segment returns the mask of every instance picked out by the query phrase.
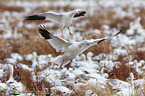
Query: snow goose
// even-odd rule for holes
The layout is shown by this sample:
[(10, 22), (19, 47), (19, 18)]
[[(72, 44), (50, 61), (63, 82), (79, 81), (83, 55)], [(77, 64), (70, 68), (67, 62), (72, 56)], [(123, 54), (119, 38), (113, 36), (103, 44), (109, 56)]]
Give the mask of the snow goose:
[(9, 64), (5, 64), (3, 67), (3, 70), (8, 70), (10, 74), (9, 79), (9, 81), (8, 79), (6, 83), (9, 84), (15, 82), (14, 77), (13, 79), (13, 74), (14, 70), (13, 65)]
[(3, 78), (4, 71), (5, 70), (1, 69), (1, 63), (0, 66), (0, 79)]
[[(66, 87), (64, 86), (54, 86), (56, 87), (51, 87), (51, 90), (55, 90), (60, 91), (64, 93), (69, 93), (69, 94), (73, 92), (72, 91)], [(65, 96), (66, 96), (66, 95), (65, 94)], [(68, 95), (68, 96), (69, 96), (70, 95)]]
[(85, 92), (85, 96), (89, 96), (93, 94), (93, 91), (92, 90), (88, 90)]
[[(70, 31), (69, 27), (72, 23), (73, 18), (80, 17), (80, 16), (84, 16), (85, 13), (86, 15), (86, 11), (85, 11), (81, 9), (77, 9), (69, 12), (62, 13), (50, 12), (40, 13), (33, 15), (27, 16), (26, 15), (25, 20), (49, 20), (53, 22), (58, 23), (60, 25), (61, 31), (62, 32), (64, 31), (63, 30), (66, 26), (68, 29), (71, 36), (72, 34)], [(64, 37), (63, 32), (62, 34), (62, 37)]]
[(8, 85), (5, 83), (0, 83), (0, 91), (3, 91), (8, 89)]
[(91, 56), (92, 58), (93, 54), (92, 52), (88, 52), (87, 54), (87, 58), (88, 62), (92, 64), (93, 62)]
[(90, 96), (98, 96), (98, 95), (94, 93)]
[(68, 69), (72, 61), (76, 56), (80, 54), (86, 50), (90, 47), (94, 45), (98, 44), (103, 41), (109, 39), (110, 39), (115, 36), (119, 34), (122, 30), (121, 30), (114, 35), (113, 35), (109, 37), (98, 39), (85, 40), (78, 42), (70, 42), (60, 37), (56, 36), (52, 34), (48, 31), (44, 28), (46, 27), (39, 25), (41, 26), (37, 29), (39, 29), (39, 33), (47, 40), (48, 40), (51, 45), (55, 48), (57, 52), (60, 51), (64, 52), (64, 54), (57, 59), (59, 60), (57, 60), (59, 65), (60, 65), (59, 69), (61, 69), (62, 65), (66, 65), (67, 64), (66, 68), (67, 67)]
[[(84, 54), (81, 54), (81, 59), (83, 60), (75, 61), (76, 64), (82, 67), (87, 67), (88, 69), (88, 65), (92, 65), (93, 62), (91, 58), (93, 55), (93, 53), (92, 52), (88, 52), (86, 57)], [(86, 58), (87, 56), (87, 60)]]
[[(88, 56), (84, 56), (88, 58), (83, 60), (85, 61), (74, 61), (74, 62), (72, 66), (78, 66), (76, 67), (82, 70), (87, 73), (97, 72), (96, 68), (97, 70), (99, 67), (96, 63), (92, 61), (93, 52), (92, 54), (92, 52), (88, 52), (87, 55)], [(84, 58), (84, 57), (83, 56), (83, 58)]]
[[(26, 87), (20, 82), (15, 81), (13, 77), (14, 68), (13, 65), (9, 64), (2, 67), (5, 69), (8, 69), (10, 71), (10, 75), (9, 80), (8, 79), (6, 83), (10, 86), (9, 87), (11, 90), (12, 92), (14, 89), (14, 91), (25, 92)], [(11, 88), (12, 88), (13, 89), (11, 89)], [(17, 90), (15, 90), (15, 89), (16, 89)]]

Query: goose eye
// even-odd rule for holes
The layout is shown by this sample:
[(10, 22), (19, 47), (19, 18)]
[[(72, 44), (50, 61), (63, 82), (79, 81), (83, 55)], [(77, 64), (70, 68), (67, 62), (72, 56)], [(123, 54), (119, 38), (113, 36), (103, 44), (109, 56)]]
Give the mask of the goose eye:
[(87, 45), (91, 45), (87, 42), (86, 43)]

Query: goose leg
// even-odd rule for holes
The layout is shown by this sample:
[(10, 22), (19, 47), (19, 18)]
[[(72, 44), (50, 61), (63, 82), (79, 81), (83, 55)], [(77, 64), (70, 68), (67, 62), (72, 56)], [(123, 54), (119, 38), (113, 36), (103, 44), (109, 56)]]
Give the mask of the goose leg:
[(66, 67), (68, 71), (69, 68), (71, 63), (72, 63), (72, 59), (65, 67)]
[(59, 68), (60, 70), (64, 61), (64, 58)]
[(72, 37), (74, 35), (73, 32), (72, 34), (69, 27), (67, 27), (69, 31), (69, 33)]
[(64, 37), (63, 32), (63, 28), (61, 29), (62, 37), (63, 39)]

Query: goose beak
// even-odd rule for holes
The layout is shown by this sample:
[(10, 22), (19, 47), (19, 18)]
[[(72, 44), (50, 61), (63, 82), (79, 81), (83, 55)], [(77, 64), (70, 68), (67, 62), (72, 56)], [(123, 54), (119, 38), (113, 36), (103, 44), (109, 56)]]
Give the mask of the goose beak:
[(89, 45), (91, 44), (87, 42), (87, 45)]
[(80, 12), (76, 11), (77, 14), (80, 14), (78, 13)]

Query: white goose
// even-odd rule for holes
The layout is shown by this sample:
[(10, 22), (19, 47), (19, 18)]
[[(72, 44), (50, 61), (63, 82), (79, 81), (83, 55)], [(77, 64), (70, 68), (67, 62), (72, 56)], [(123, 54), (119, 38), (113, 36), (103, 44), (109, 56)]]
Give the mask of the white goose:
[(93, 94), (93, 91), (92, 90), (88, 90), (85, 92), (85, 96), (89, 96)]
[[(27, 16), (26, 15), (25, 20), (49, 20), (53, 22), (58, 23), (60, 25), (61, 31), (62, 32), (64, 31), (63, 30), (66, 26), (68, 29), (71, 36), (72, 34), (70, 31), (69, 27), (72, 23), (73, 18), (77, 17), (84, 16), (85, 13), (86, 15), (86, 11), (85, 11), (81, 9), (76, 9), (76, 10), (68, 12), (62, 13), (50, 12), (40, 13), (33, 15)], [(62, 37), (64, 37), (63, 34), (63, 32), (62, 34)]]
[[(80, 67), (84, 67), (82, 68), (86, 67), (84, 68), (88, 69), (92, 68), (90, 69), (94, 68), (92, 69), (96, 68), (92, 65), (94, 65), (91, 57), (93, 56), (93, 53), (92, 52), (88, 52), (86, 57), (83, 53), (83, 56), (82, 54), (80, 55), (84, 58), (81, 58), (85, 61), (78, 61), (74, 62)], [(87, 61), (86, 59), (87, 56)]]
[(90, 64), (94, 63), (93, 62), (91, 56), (92, 58), (93, 54), (92, 52), (88, 52), (87, 55), (87, 59)]
[(55, 36), (45, 29), (44, 26), (41, 26), (38, 28), (41, 35), (47, 40), (48, 40), (51, 45), (55, 48), (57, 52), (61, 50), (62, 52), (65, 51), (65, 52), (61, 57), (60, 55), (59, 62), (60, 66), (59, 68), (60, 70), (63, 64), (65, 65), (68, 64), (67, 67), (68, 69), (72, 61), (76, 56), (80, 54), (86, 50), (90, 47), (94, 45), (98, 44), (103, 41), (109, 39), (110, 39), (115, 36), (119, 34), (122, 30), (121, 30), (117, 33), (116, 34), (109, 37), (98, 39), (85, 40), (78, 42), (69, 42), (66, 40), (60, 37), (56, 36)]
[[(98, 64), (94, 63), (96, 62), (93, 62), (92, 58), (93, 54), (92, 52), (88, 52), (86, 57), (88, 58), (83, 60), (85, 61), (74, 61), (73, 65), (71, 66), (76, 66), (77, 65), (79, 69), (82, 69), (80, 70), (84, 71), (88, 73), (93, 73), (98, 71), (95, 69), (99, 68)], [(81, 55), (82, 55), (82, 54), (81, 53)], [(83, 58), (84, 58), (84, 57), (83, 56)]]
[[(10, 75), (9, 80), (8, 79), (6, 83), (9, 85), (9, 87), (17, 89), (19, 92), (25, 92), (26, 87), (20, 82), (15, 81), (13, 77), (13, 74), (14, 70), (13, 65), (9, 64), (7, 65), (3, 67), (4, 69), (8, 69), (10, 71)], [(7, 68), (5, 67), (7, 66)]]
[(13, 77), (13, 74), (14, 70), (13, 65), (9, 64), (5, 64), (3, 67), (4, 70), (9, 70), (10, 75), (9, 80), (8, 79), (6, 83), (9, 84), (15, 82), (16, 82)]
[(0, 91), (4, 91), (8, 89), (8, 85), (5, 83), (0, 83)]

